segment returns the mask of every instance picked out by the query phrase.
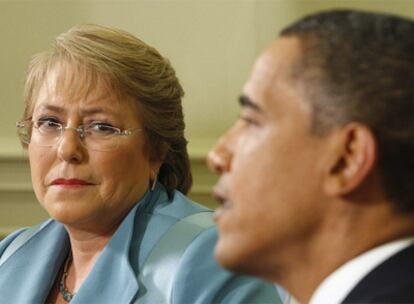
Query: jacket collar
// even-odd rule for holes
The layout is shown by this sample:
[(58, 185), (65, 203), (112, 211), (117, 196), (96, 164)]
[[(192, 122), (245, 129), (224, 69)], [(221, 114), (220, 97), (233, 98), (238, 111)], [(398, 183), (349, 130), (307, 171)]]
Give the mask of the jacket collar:
[(89, 275), (70, 303), (131, 303), (138, 291), (138, 284), (136, 276), (129, 262), (129, 250), (131, 241), (135, 216), (139, 203), (130, 212), (121, 224), (112, 238), (100, 255)]

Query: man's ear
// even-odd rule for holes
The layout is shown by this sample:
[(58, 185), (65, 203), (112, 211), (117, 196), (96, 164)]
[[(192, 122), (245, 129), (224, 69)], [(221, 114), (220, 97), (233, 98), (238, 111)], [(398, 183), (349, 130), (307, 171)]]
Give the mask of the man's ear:
[(354, 190), (361, 185), (367, 176), (372, 172), (377, 156), (376, 140), (372, 131), (365, 126), (359, 123), (351, 123), (344, 127), (336, 130), (332, 134), (330, 149), (331, 154), (329, 167), (324, 184), (325, 193), (332, 196), (344, 195)]

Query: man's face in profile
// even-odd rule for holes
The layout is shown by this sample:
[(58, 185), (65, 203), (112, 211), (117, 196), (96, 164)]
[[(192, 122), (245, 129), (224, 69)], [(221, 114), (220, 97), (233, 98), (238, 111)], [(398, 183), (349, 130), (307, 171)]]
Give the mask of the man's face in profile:
[(216, 213), (215, 219), (219, 229), (219, 239), (216, 249), (216, 257), (222, 265), (232, 270), (239, 271), (266, 276), (270, 268), (277, 267), (289, 258), (289, 248), (293, 248), (297, 242), (306, 242), (308, 234), (313, 233), (318, 227), (323, 208), (322, 185), (319, 177), (323, 174), (323, 151), (327, 145), (323, 138), (311, 134), (311, 108), (300, 88), (299, 80), (293, 80), (291, 76), (293, 66), (301, 56), (299, 39), (294, 38), (281, 38), (272, 44), (257, 61), (242, 93), (240, 118), (234, 125), (219, 141), (213, 151), (209, 153), (209, 165), (222, 175), (215, 188), (215, 197), (224, 204)]

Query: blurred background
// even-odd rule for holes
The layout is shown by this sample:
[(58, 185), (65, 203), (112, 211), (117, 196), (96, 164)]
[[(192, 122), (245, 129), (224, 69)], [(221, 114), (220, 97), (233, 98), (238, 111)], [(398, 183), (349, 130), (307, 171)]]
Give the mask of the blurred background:
[(0, 175), (0, 238), (18, 227), (32, 225), (47, 218), (47, 214), (39, 207), (32, 190), (26, 154), (20, 146), (16, 136), (15, 124), (21, 117), (23, 106), (22, 91), (26, 67), (32, 55), (48, 49), (57, 35), (80, 23), (94, 23), (123, 29), (132, 33), (157, 49), (172, 62), (185, 89), (184, 107), (190, 153), (194, 177), (194, 184), (190, 197), (213, 208), (217, 205), (211, 197), (211, 189), (217, 177), (208, 171), (205, 165), (207, 153), (217, 139), (237, 118), (238, 110), (237, 99), (255, 58), (265, 46), (275, 38), (282, 27), (304, 15), (324, 9), (337, 8), (356, 8), (373, 11), (379, 11), (414, 17), (414, 0), (349, 0), (345, 1), (325, 0), (156, 0), (115, 1), (93, 0), (72, 1), (56, 0), (44, 1), (38, 0), (24, 1), (16, 0), (10, 1), (0, 0)]

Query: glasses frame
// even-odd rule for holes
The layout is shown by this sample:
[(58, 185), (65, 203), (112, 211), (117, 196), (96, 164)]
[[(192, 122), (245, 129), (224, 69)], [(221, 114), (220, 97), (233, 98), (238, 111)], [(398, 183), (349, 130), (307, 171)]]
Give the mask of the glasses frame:
[[(27, 144), (31, 144), (31, 136), (33, 128), (40, 129), (36, 125), (37, 121), (33, 121), (31, 116), (30, 118), (16, 122), (17, 133), (19, 138), (23, 143)], [(85, 125), (80, 125), (77, 127), (64, 126), (64, 125), (60, 123), (55, 123), (60, 125), (59, 129), (59, 134), (53, 144), (39, 145), (45, 147), (53, 147), (59, 142), (63, 135), (66, 130), (72, 130), (77, 132), (82, 143), (85, 148), (98, 151), (112, 151), (112, 149), (106, 150), (96, 149), (92, 149), (86, 145), (84, 139), (87, 137), (85, 129)], [(112, 129), (116, 132), (110, 135), (115, 137), (120, 136), (130, 136), (139, 131), (143, 131), (143, 128), (131, 128), (121, 129), (117, 127), (107, 126)], [(119, 147), (118, 143), (113, 150), (115, 150)], [(40, 135), (42, 133), (39, 131)]]

